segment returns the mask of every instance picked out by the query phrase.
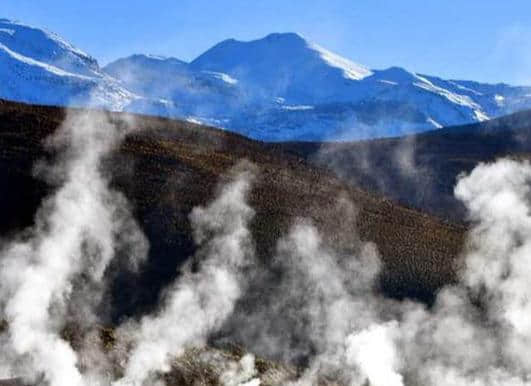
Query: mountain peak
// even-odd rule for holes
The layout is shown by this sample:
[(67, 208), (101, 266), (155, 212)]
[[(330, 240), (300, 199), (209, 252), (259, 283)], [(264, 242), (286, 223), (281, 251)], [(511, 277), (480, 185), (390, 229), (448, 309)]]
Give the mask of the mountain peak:
[(297, 82), (303, 72), (308, 71), (312, 73), (311, 78), (316, 79), (336, 79), (337, 83), (342, 83), (344, 79), (353, 80), (360, 80), (372, 74), (370, 70), (305, 39), (302, 35), (292, 32), (285, 33), (272, 33), (260, 39), (245, 42), (232, 39), (226, 40), (216, 45), (194, 60), (191, 64), (195, 69), (217, 71), (226, 73), (238, 78), (245, 78), (268, 83), (273, 82), (286, 84), (287, 77), (290, 84)]
[(306, 42), (306, 40), (301, 34), (294, 32), (273, 32), (263, 37), (255, 39), (249, 40), (239, 40), (234, 38), (230, 38), (223, 40), (215, 45), (213, 48), (220, 45), (233, 44), (251, 44), (261, 42)]
[(383, 80), (389, 82), (402, 83), (414, 81), (418, 78), (416, 74), (410, 72), (403, 68), (397, 66), (393, 66), (382, 70), (374, 70), (375, 79)]
[(161, 90), (168, 90), (168, 85), (177, 78), (185, 77), (188, 72), (188, 63), (176, 58), (145, 54), (134, 54), (127, 57), (118, 59), (109, 63), (103, 67), (103, 71), (111, 76), (121, 80), (125, 84), (133, 91), (142, 93), (151, 92), (151, 87)]
[(268, 34), (264, 37), (246, 41), (233, 38), (226, 39), (216, 44), (193, 61), (192, 63), (196, 62), (201, 62), (202, 58), (207, 54), (220, 53), (235, 50), (240, 50), (244, 47), (251, 47), (254, 49), (266, 49), (267, 46), (270, 49), (279, 49), (297, 46), (301, 48), (307, 46), (308, 42), (299, 33), (289, 32), (282, 33), (277, 32)]
[(306, 42), (306, 40), (301, 34), (294, 32), (284, 32), (282, 33), (278, 32), (274, 32), (276, 33), (271, 33), (267, 35), (262, 39), (258, 39), (258, 40), (279, 41), (305, 42)]
[(115, 62), (122, 61), (139, 62), (162, 63), (160, 64), (177, 65), (186, 66), (187, 64), (186, 62), (177, 58), (169, 56), (165, 56), (152, 54), (134, 54), (127, 57), (116, 60)]
[(74, 73), (85, 75), (90, 75), (99, 68), (96, 59), (74, 46), (58, 35), (45, 29), (32, 26), (8, 19), (2, 18), (0, 21), (0, 43), (9, 49), (21, 55), (46, 63), (51, 64), (63, 70)]

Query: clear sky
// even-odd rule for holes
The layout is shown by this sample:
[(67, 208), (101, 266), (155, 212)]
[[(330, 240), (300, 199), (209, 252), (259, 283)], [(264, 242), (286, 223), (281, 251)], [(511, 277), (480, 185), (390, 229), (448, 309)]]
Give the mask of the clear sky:
[(397, 65), (418, 72), (452, 78), (531, 85), (531, 1), (527, 0), (386, 0), (173, 0), (87, 0), (0, 0), (0, 16), (15, 19), (52, 30), (95, 57), (103, 64), (117, 58), (135, 53), (150, 53), (177, 57), (184, 60), (191, 60), (214, 44), (226, 38), (248, 40), (262, 37), (271, 32), (298, 32), (313, 41), (354, 61), (376, 69)]

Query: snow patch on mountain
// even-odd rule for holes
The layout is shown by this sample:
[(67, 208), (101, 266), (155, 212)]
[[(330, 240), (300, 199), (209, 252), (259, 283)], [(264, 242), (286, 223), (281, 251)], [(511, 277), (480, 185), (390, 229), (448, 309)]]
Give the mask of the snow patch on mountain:
[(476, 103), (468, 96), (455, 93), (441, 87), (436, 86), (431, 82), (427, 79), (419, 75), (414, 75), (421, 81), (413, 83), (415, 86), (440, 95), (448, 99), (452, 103), (471, 108), (476, 113), (481, 116), (485, 116), (485, 114), (480, 111), (481, 107)]
[(284, 110), (293, 111), (297, 111), (312, 110), (316, 107), (309, 105), (283, 105), (282, 108)]
[(56, 34), (47, 30), (33, 27), (22, 23), (5, 19), (0, 19), (0, 29), (5, 32), (0, 34), (0, 43), (23, 56), (32, 58), (37, 61), (49, 64), (66, 71), (83, 75), (90, 75), (98, 69), (97, 62), (94, 58), (72, 45)]
[(15, 30), (6, 28), (0, 28), (0, 33), (7, 33), (9, 35), (13, 36), (15, 34)]
[(233, 85), (239, 82), (238, 81), (238, 80), (234, 78), (227, 74), (219, 72), (209, 71), (203, 71), (203, 73), (211, 75), (215, 78), (219, 79), (229, 84)]
[(344, 74), (345, 78), (355, 80), (360, 80), (368, 76), (373, 75), (371, 71), (365, 67), (352, 61), (342, 57), (314, 43), (308, 43), (308, 46), (318, 52), (321, 58), (327, 63), (331, 66), (342, 70)]
[(428, 117), (427, 120), (428, 123), (433, 125), (434, 127), (438, 129), (443, 128), (443, 125), (442, 125), (430, 117)]
[(3, 51), (3, 54), (8, 55), (13, 59), (30, 66), (38, 67), (43, 70), (54, 74), (58, 76), (68, 77), (72, 77), (80, 79), (87, 80), (91, 79), (90, 77), (68, 72), (52, 65), (41, 62), (17, 53), (13, 51), (1, 43), (0, 44), (0, 51)]

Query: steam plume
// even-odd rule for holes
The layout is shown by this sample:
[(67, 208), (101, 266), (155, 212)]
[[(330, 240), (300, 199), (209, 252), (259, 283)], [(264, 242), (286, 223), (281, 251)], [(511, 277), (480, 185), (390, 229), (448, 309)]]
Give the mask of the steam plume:
[[(52, 385), (85, 385), (79, 369), (79, 359), (77, 354), (61, 335), (61, 331), (69, 317), (94, 323), (99, 319), (94, 310), (103, 289), (98, 283), (102, 282), (105, 271), (118, 246), (117, 235), (126, 223), (132, 231), (130, 241), (136, 243), (139, 251), (145, 250), (145, 241), (141, 233), (137, 231), (124, 199), (120, 194), (109, 189), (107, 180), (100, 170), (101, 161), (119, 141), (124, 132), (111, 125), (103, 113), (78, 113), (68, 118), (58, 132), (50, 141), (51, 145), (66, 149), (57, 162), (49, 168), (48, 177), (62, 182), (60, 188), (45, 200), (38, 213), (33, 227), (3, 248), (0, 263), (0, 313), (10, 326), (2, 338), (4, 342), (2, 359), (9, 377), (14, 372), (25, 376), (36, 383), (41, 377)], [(76, 315), (69, 315), (68, 303), (72, 298), (76, 299)], [(82, 297), (77, 291), (80, 285), (84, 288)]]
[[(282, 384), (311, 385), (325, 380), (351, 386), (454, 385), (531, 385), (531, 285), (531, 164), (504, 159), (491, 164), (480, 164), (468, 175), (460, 177), (454, 193), (467, 206), (472, 224), (461, 258), (458, 284), (441, 289), (432, 308), (410, 301), (399, 302), (383, 298), (375, 289), (381, 264), (375, 245), (359, 240), (347, 252), (334, 245), (308, 220), (296, 219), (289, 232), (279, 239), (272, 265), (281, 275), (264, 306), (245, 318), (235, 318), (241, 333), (228, 337), (243, 340), (248, 349), (305, 366), (296, 379), (282, 379)], [(108, 266), (120, 251), (127, 251), (132, 267), (138, 266), (147, 253), (147, 242), (132, 217), (125, 197), (111, 189), (100, 163), (119, 143), (131, 124), (113, 125), (104, 113), (78, 113), (68, 119), (49, 143), (62, 150), (57, 162), (47, 168), (46, 175), (60, 187), (43, 202), (32, 227), (1, 247), (0, 258), (0, 317), (8, 322), (8, 328), (0, 327), (0, 369), (2, 377), (22, 376), (32, 384), (67, 385), (129, 385), (164, 384), (160, 374), (171, 370), (174, 358), (182, 355), (190, 348), (205, 348), (211, 334), (220, 330), (234, 312), (237, 301), (246, 295), (247, 274), (255, 263), (253, 241), (248, 227), (255, 213), (246, 201), (253, 178), (252, 166), (240, 165), (232, 171), (231, 182), (219, 188), (217, 197), (208, 205), (195, 208), (189, 216), (198, 251), (182, 269), (176, 281), (164, 291), (158, 311), (137, 321), (130, 320), (117, 328), (117, 344), (125, 350), (106, 354), (93, 342), (94, 326), (106, 317), (101, 311)], [(218, 381), (225, 386), (258, 386), (261, 382), (252, 354), (246, 354), (237, 362), (225, 362)], [(80, 329), (83, 341), (74, 347), (64, 336), (64, 328), (71, 322)], [(115, 354), (123, 366), (123, 377), (117, 380), (108, 359)], [(345, 210), (345, 224), (353, 224), (355, 210)]]
[(262, 383), (259, 378), (254, 378), (257, 374), (255, 367), (255, 357), (251, 354), (245, 354), (238, 363), (230, 363), (229, 368), (221, 375), (220, 380), (223, 386), (258, 386)]
[[(134, 323), (124, 326), (121, 333), (131, 337), (135, 346), (125, 369), (125, 377), (117, 384), (129, 384), (140, 385), (154, 374), (169, 371), (171, 359), (184, 353), (187, 347), (202, 347), (210, 333), (214, 332), (231, 313), (237, 299), (242, 295), (243, 269), (252, 263), (253, 251), (248, 224), (255, 212), (246, 204), (246, 197), (252, 177), (251, 173), (243, 171), (238, 174), (233, 182), (222, 188), (219, 196), (207, 207), (197, 207), (192, 211), (190, 218), (194, 231), (194, 237), (200, 248), (195, 258), (199, 267), (195, 272), (192, 268), (192, 264), (187, 265), (174, 285), (166, 291), (161, 310), (156, 315), (144, 317), (138, 325)], [(248, 366), (247, 361), (242, 364)]]
[(501, 160), (492, 164), (480, 164), (470, 175), (461, 177), (456, 188), (456, 196), (466, 204), (473, 222), (462, 257), (458, 284), (441, 290), (433, 308), (409, 301), (400, 302), (384, 299), (372, 291), (379, 266), (378, 255), (373, 245), (362, 243), (357, 254), (345, 256), (326, 244), (314, 226), (304, 221), (295, 224), (288, 236), (279, 241), (276, 260), (282, 269), (283, 275), (272, 313), (262, 309), (247, 329), (258, 328), (263, 330), (262, 334), (249, 334), (257, 340), (247, 340), (246, 345), (290, 361), (301, 355), (310, 357), (309, 367), (294, 384), (302, 385), (318, 383), (321, 377), (350, 385), (530, 385), (530, 344), (529, 299), (531, 288), (528, 283), (531, 264), (531, 219), (530, 200), (531, 166), (526, 162)]

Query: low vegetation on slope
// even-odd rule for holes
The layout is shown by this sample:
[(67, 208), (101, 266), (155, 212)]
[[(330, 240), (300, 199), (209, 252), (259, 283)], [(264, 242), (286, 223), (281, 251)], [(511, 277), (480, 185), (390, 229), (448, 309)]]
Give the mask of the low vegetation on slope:
[[(110, 320), (101, 320), (110, 327), (101, 330), (100, 339), (109, 350), (114, 350), (112, 326), (130, 316), (137, 316), (156, 308), (162, 290), (176, 277), (178, 267), (196, 252), (189, 215), (194, 207), (207, 204), (215, 197), (217, 184), (226, 178), (229, 170), (243, 159), (255, 166), (257, 176), (247, 199), (256, 213), (250, 225), (259, 264), (269, 266), (278, 241), (298, 219), (305, 218), (312, 222), (329, 245), (342, 252), (339, 256), (355, 255), (361, 239), (374, 242), (384, 263), (379, 281), (380, 289), (385, 295), (396, 298), (411, 297), (430, 303), (438, 288), (455, 280), (457, 257), (463, 243), (465, 229), (398, 205), (387, 199), (371, 194), (344, 182), (325, 169), (313, 166), (302, 158), (234, 134), (185, 122), (152, 117), (105, 113), (119, 127), (129, 121), (135, 129), (105, 161), (103, 167), (115, 188), (125, 194), (150, 245), (147, 264), (137, 273), (117, 270), (113, 274), (112, 288), (108, 297), (112, 311)], [(46, 138), (60, 126), (68, 112), (62, 109), (0, 102), (0, 178), (5, 182), (0, 189), (0, 209), (3, 215), (0, 225), (1, 236), (6, 238), (32, 225), (35, 214), (44, 197), (55, 188), (36, 177), (35, 168), (43, 165), (40, 161), (57, 157), (46, 143)], [(238, 361), (244, 354), (242, 350), (227, 347), (213, 338), (214, 348), (208, 348), (209, 362), (201, 362), (202, 351), (190, 351), (174, 360), (172, 370), (164, 378), (168, 385), (197, 384), (198, 379), (206, 385), (218, 385), (221, 370), (213, 366), (212, 354)], [(257, 358), (255, 366), (264, 384), (279, 384), (278, 378), (297, 375), (297, 368)], [(240, 310), (277, 293), (270, 290), (276, 283), (273, 278), (262, 287), (253, 285), (236, 307)], [(75, 348), (77, 328), (66, 326), (64, 336)], [(351, 202), (356, 208), (356, 215), (351, 217), (345, 209), (344, 202)], [(2, 329), (10, 327), (0, 323)]]
[[(194, 206), (206, 204), (213, 197), (216, 184), (226, 171), (243, 158), (257, 165), (259, 173), (250, 195), (250, 204), (257, 212), (251, 227), (258, 255), (266, 264), (280, 235), (285, 234), (295, 220), (302, 217), (311, 219), (323, 235), (340, 248), (348, 248), (355, 234), (353, 224), (346, 223), (338, 206), (338, 198), (344, 197), (353, 202), (359, 212), (355, 224), (361, 239), (376, 242), (385, 266), (380, 280), (383, 292), (392, 297), (410, 296), (429, 302), (438, 287), (455, 279), (455, 259), (462, 245), (464, 228), (443, 223), (434, 218), (404, 207), (344, 183), (325, 170), (310, 166), (303, 159), (270, 149), (264, 144), (222, 131), (189, 123), (150, 117), (136, 116), (135, 122), (136, 131), (128, 136), (108, 162), (113, 184), (124, 193), (133, 205), (135, 214), (150, 243), (149, 262), (140, 276), (121, 275), (115, 280), (114, 303), (115, 318), (135, 313), (155, 303), (161, 289), (175, 277), (177, 266), (195, 252), (188, 216)], [(46, 148), (44, 139), (59, 126), (66, 113), (63, 109), (0, 102), (0, 178), (5, 182), (0, 191), (0, 208), (3, 214), (0, 229), (3, 236), (31, 225), (34, 214), (44, 195), (52, 188), (33, 176), (33, 165), (37, 160), (53, 156)]]
[(531, 151), (531, 111), (525, 111), (505, 117), (472, 125), (447, 128), (410, 136), (355, 142), (329, 143), (287, 143), (271, 145), (272, 147), (300, 156), (318, 166), (328, 168), (345, 181), (375, 194), (385, 196), (402, 204), (453, 222), (462, 222), (466, 220), (466, 213), (463, 204), (454, 197), (453, 190), (459, 175), (464, 172), (468, 173), (480, 162), (488, 162), (504, 156), (524, 156)]
[[(337, 256), (348, 256), (350, 250), (354, 255), (360, 239), (376, 243), (384, 265), (379, 282), (381, 291), (392, 298), (412, 297), (430, 303), (438, 288), (455, 280), (456, 259), (463, 244), (465, 228), (448, 224), (414, 210), (409, 209), (345, 183), (323, 168), (312, 166), (302, 158), (234, 134), (194, 124), (151, 117), (105, 113), (119, 127), (129, 121), (135, 129), (105, 161), (103, 167), (115, 188), (123, 192), (130, 202), (134, 214), (150, 243), (148, 262), (139, 273), (116, 271), (109, 296), (112, 316), (99, 334), (102, 344), (114, 351), (112, 325), (131, 315), (137, 316), (152, 310), (158, 302), (161, 291), (176, 277), (178, 266), (196, 253), (189, 217), (192, 208), (209, 202), (216, 196), (216, 186), (226, 178), (229, 170), (243, 159), (255, 166), (257, 175), (247, 200), (256, 213), (250, 226), (260, 264), (267, 267), (275, 253), (276, 243), (299, 218), (309, 219), (318, 229), (328, 244), (345, 253)], [(32, 225), (36, 211), (45, 196), (55, 188), (36, 177), (35, 167), (57, 156), (46, 143), (46, 138), (60, 126), (68, 112), (62, 109), (0, 102), (0, 176), (5, 182), (0, 190), (0, 208), (4, 214), (0, 224), (1, 237), (7, 237)], [(201, 362), (202, 352), (193, 351), (175, 359), (172, 371), (165, 376), (168, 385), (196, 384), (198, 378), (205, 384), (217, 385), (220, 370), (212, 366), (213, 361)], [(257, 358), (255, 365), (265, 385), (269, 376), (272, 384), (278, 383), (275, 377), (288, 377), (297, 374), (297, 368)], [(243, 351), (213, 340), (217, 348), (207, 348), (209, 357), (217, 355), (236, 361), (242, 357)], [(250, 289), (237, 307), (253, 307), (252, 303), (275, 292), (256, 287)], [(65, 326), (64, 337), (76, 347), (76, 327)], [(353, 202), (357, 214), (351, 217), (345, 210), (344, 202)], [(275, 286), (274, 279), (266, 285)], [(10, 328), (3, 323), (0, 328)]]

